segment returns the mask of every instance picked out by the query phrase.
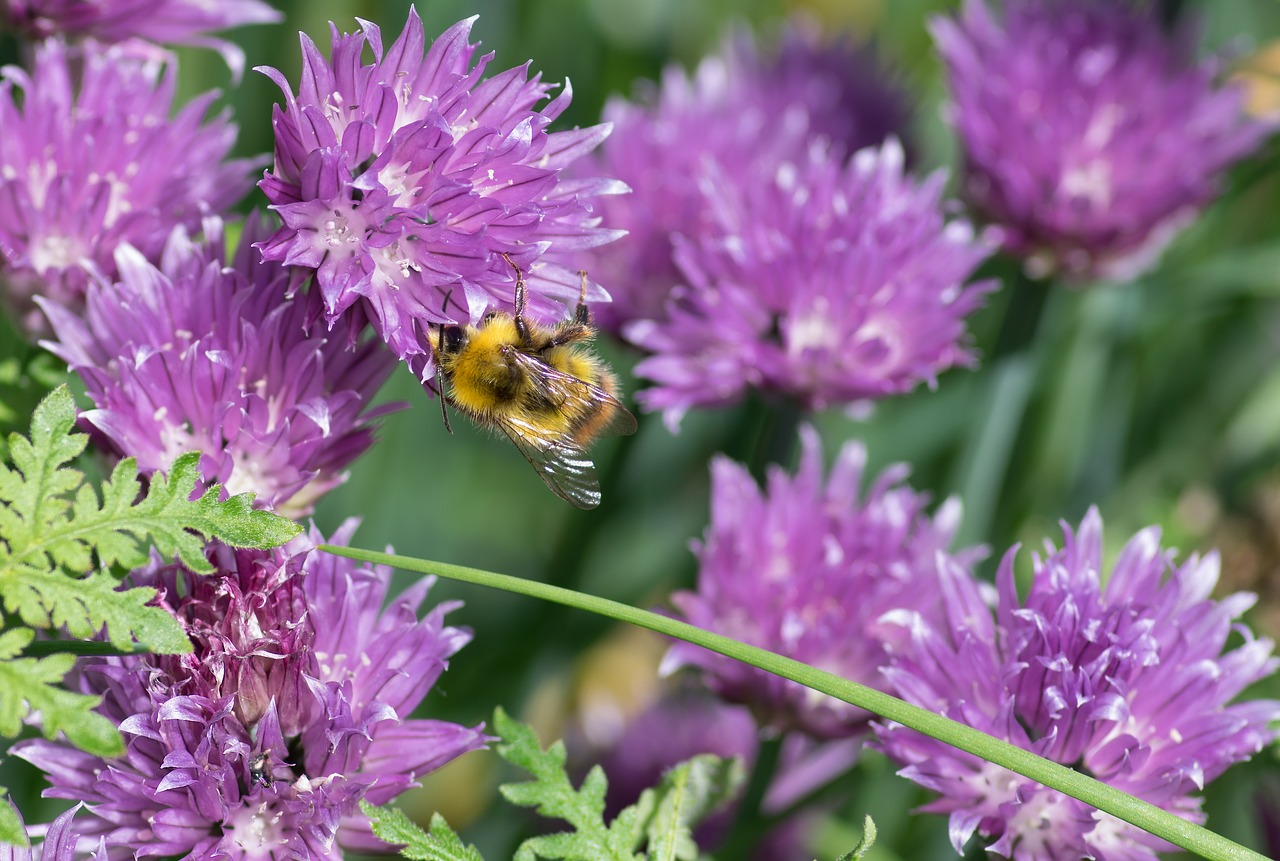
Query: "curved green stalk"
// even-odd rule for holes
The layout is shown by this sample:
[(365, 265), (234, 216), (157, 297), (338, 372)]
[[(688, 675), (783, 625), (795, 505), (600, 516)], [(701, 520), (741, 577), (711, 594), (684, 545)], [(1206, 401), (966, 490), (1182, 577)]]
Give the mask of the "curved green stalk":
[(1111, 788), (1097, 780), (984, 733), (891, 696), (780, 655), (721, 636), (680, 621), (620, 603), (550, 585), (465, 567), (347, 547), (320, 545), (321, 550), (368, 563), (389, 565), (406, 570), (496, 588), (583, 610), (642, 627), (734, 658), (892, 720), (1071, 796), (1211, 861), (1269, 861), (1266, 857), (1151, 804)]

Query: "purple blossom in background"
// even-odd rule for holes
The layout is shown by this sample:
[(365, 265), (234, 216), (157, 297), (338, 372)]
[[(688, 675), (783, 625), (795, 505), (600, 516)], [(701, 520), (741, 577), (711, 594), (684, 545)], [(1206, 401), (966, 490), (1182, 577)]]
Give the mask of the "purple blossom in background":
[[(633, 718), (600, 762), (608, 778), (607, 817), (611, 819), (625, 807), (636, 802), (645, 789), (659, 784), (665, 772), (679, 763), (701, 754), (741, 758), (748, 773), (757, 755), (760, 734), (748, 709), (719, 701), (699, 687), (683, 686), (664, 695)], [(850, 769), (858, 758), (861, 743), (852, 739), (820, 744), (795, 734), (784, 742), (780, 764), (761, 803), (765, 815), (780, 813), (808, 793)], [(810, 861), (814, 856), (809, 849), (821, 810), (812, 809), (785, 819), (770, 829), (756, 846), (751, 857), (760, 861)], [(738, 807), (736, 799), (703, 821), (695, 831), (696, 843), (706, 851), (713, 851), (728, 832)]]
[(51, 302), (41, 300), (56, 337), (45, 345), (81, 376), (96, 407), (81, 417), (112, 450), (135, 457), (143, 471), (166, 470), (179, 453), (199, 449), (204, 480), (221, 482), (229, 494), (254, 491), (260, 502), (292, 517), (309, 513), (318, 497), (346, 479), (344, 468), (373, 444), (374, 419), (395, 405), (371, 410), (371, 400), (396, 363), (377, 340), (358, 340), (358, 330), (339, 320), (326, 334), (318, 320), (323, 311), (314, 295), (288, 295), (288, 273), (283, 266), (262, 263), (251, 243), (266, 233), (255, 219), (246, 229), (233, 265), (225, 266), (220, 221), (207, 221), (205, 242), (195, 244), (181, 229), (173, 235), (158, 270), (127, 245), (117, 253), (120, 282), (90, 286), (84, 319)]
[[(902, 483), (908, 471), (902, 464), (884, 471), (864, 494), (860, 491), (866, 459), (865, 447), (853, 441), (844, 445), (827, 481), (823, 481), (821, 444), (815, 430), (805, 426), (801, 431), (803, 450), (796, 476), (788, 477), (780, 468), (772, 467), (763, 493), (744, 468), (722, 457), (712, 463), (711, 524), (701, 543), (693, 544), (700, 563), (697, 592), (677, 592), (671, 600), (686, 622), (776, 652), (866, 685), (885, 686), (878, 672), (885, 656), (878, 619), (890, 609), (911, 608), (926, 618), (942, 618), (934, 556), (949, 545), (959, 524), (960, 508), (956, 500), (947, 501), (932, 518), (925, 511), (926, 498)], [(727, 701), (748, 704), (761, 724), (780, 730), (795, 729), (822, 739), (861, 734), (870, 714), (769, 673), (691, 645), (675, 643), (663, 662), (666, 673), (686, 665), (702, 668), (708, 686)], [(964, 560), (976, 558), (978, 550), (961, 553)]]
[[(1280, 719), (1280, 702), (1259, 699), (1228, 705), (1245, 687), (1277, 670), (1272, 641), (1255, 638), (1238, 620), (1255, 598), (1242, 592), (1215, 602), (1209, 598), (1220, 574), (1216, 553), (1175, 564), (1173, 552), (1161, 549), (1155, 526), (1137, 533), (1124, 547), (1108, 576), (1102, 572), (1102, 521), (1092, 508), (1076, 533), (1065, 525), (1062, 550), (1046, 542), (1045, 556), (1033, 555), (1031, 593), (1019, 600), (1014, 581), (1015, 547), (1006, 554), (998, 571), (995, 616), (967, 569), (942, 555), (938, 564), (947, 617), (931, 619), (905, 608), (882, 621), (897, 629), (885, 678), (902, 698), (1089, 774), (1116, 788), (1196, 822), (1204, 820), (1196, 793), (1231, 765), (1258, 753), (1277, 736), (1267, 723)], [(900, 773), (941, 795), (924, 810), (949, 813), (952, 844), (959, 853), (975, 832), (992, 841), (988, 850), (1018, 861), (1089, 857), (1114, 861), (1153, 861), (1171, 845), (1057, 792), (898, 725), (876, 725), (880, 748), (905, 767)], [(1229, 638), (1243, 641), (1224, 653)]]
[(251, 160), (225, 160), (237, 132), (225, 114), (203, 121), (216, 92), (199, 96), (170, 119), (176, 81), (176, 65), (172, 60), (140, 59), (121, 47), (104, 48), (88, 43), (74, 51), (55, 39), (38, 46), (32, 72), (6, 66), (0, 86), (0, 246), (0, 293), (21, 315), (29, 331), (42, 332), (43, 318), (30, 306), (33, 297), (42, 295), (76, 310), (81, 305), (89, 280), (116, 278), (115, 250), (126, 242), (154, 262), (175, 225), (197, 230), (204, 215), (219, 213), (234, 204), (251, 188)]
[[(379, 805), (392, 800), (422, 775), (487, 742), (481, 728), (407, 717), (433, 687), (452, 655), (470, 640), (470, 632), (443, 624), (458, 602), (441, 603), (419, 621), (417, 612), (435, 578), (423, 578), (383, 608), (392, 574), (388, 567), (367, 567), (311, 549), (323, 539), (314, 533), (276, 551), (214, 551), (218, 574), (200, 578), (172, 565), (135, 573), (135, 581), (159, 586), (194, 642), (190, 655), (90, 659), (80, 662), (78, 690), (105, 697), (97, 711), (118, 722), (127, 744), (125, 756), (107, 761), (76, 750), (65, 742), (37, 740), (16, 745), (13, 752), (44, 770), (52, 785), (45, 795), (85, 801), (88, 809), (74, 823), (82, 837), (104, 837), (112, 859), (151, 855), (238, 859), (342, 859), (342, 850), (385, 850), (356, 805), (362, 798)], [(348, 523), (331, 539), (345, 545), (355, 525)]]
[(626, 238), (591, 252), (589, 267), (611, 291), (614, 303), (595, 309), (598, 323), (616, 331), (628, 320), (661, 316), (668, 293), (682, 280), (672, 256), (672, 235), (699, 238), (713, 219), (701, 189), (712, 165), (734, 186), (747, 186), (770, 176), (780, 161), (801, 159), (816, 137), (826, 141), (843, 155), (906, 131), (908, 98), (881, 66), (873, 50), (855, 46), (848, 38), (824, 43), (819, 28), (806, 21), (792, 21), (784, 29), (777, 50), (761, 50), (747, 31), (734, 34), (719, 54), (704, 59), (691, 77), (675, 65), (664, 70), (659, 87), (643, 81), (634, 101), (613, 97), (605, 107), (604, 118), (614, 124), (614, 132), (599, 150), (598, 171), (625, 181), (633, 190), (631, 195), (601, 201), (606, 223), (628, 230)]
[(1224, 169), (1253, 150), (1272, 127), (1243, 117), (1244, 92), (1238, 86), (1218, 86), (1218, 63), (1195, 61), (1191, 27), (1170, 34), (1159, 21), (1158, 4), (1091, 0), (1004, 0), (994, 14), (984, 0), (966, 0), (958, 18), (934, 18), (931, 30), (947, 69), (952, 100), (946, 112), (965, 153), (967, 195), (978, 209), (1000, 226), (1008, 249), (1026, 258), (1032, 274), (1062, 272), (1087, 278), (1128, 276), (1148, 266), (1168, 242), (1219, 190)]
[(243, 51), (233, 43), (207, 36), (207, 32), (252, 24), (271, 23), (281, 20), (283, 14), (260, 0), (132, 0), (0, 0), (0, 22), (29, 39), (38, 40), (60, 35), (75, 39), (91, 38), (108, 44), (135, 39), (162, 45), (194, 45), (215, 49), (223, 56), (236, 79), (240, 78), (244, 64)]
[[(403, 33), (385, 53), (379, 28), (365, 21), (356, 35), (332, 34), (332, 60), (326, 60), (308, 37), (302, 36), (304, 66), (297, 96), (279, 70), (260, 68), (283, 89), (286, 105), (275, 108), (275, 166), (259, 184), (285, 225), (261, 246), (265, 258), (313, 270), (327, 320), (333, 324), (354, 306), (369, 317), (378, 333), (425, 381), (431, 374), (428, 323), (477, 321), (490, 306), (511, 307), (515, 275), (500, 253), (505, 252), (528, 273), (530, 316), (560, 321), (579, 296), (578, 265), (566, 268), (544, 254), (576, 251), (616, 239), (620, 232), (600, 227), (594, 198), (626, 189), (612, 179), (561, 180), (560, 171), (594, 147), (609, 133), (608, 125), (551, 133), (545, 129), (570, 104), (569, 86), (540, 110), (533, 109), (552, 88), (522, 65), (482, 80), (492, 53), (471, 64), (476, 46), (467, 41), (474, 17), (451, 27), (424, 52), (423, 26), (413, 10)], [(374, 64), (361, 64), (366, 43), (372, 49)], [(608, 295), (594, 286), (587, 298), (602, 301)]]
[(971, 364), (973, 356), (964, 345), (966, 317), (997, 284), (988, 280), (965, 286), (965, 282), (994, 248), (965, 221), (946, 217), (941, 197), (945, 176), (939, 171), (920, 183), (903, 172), (903, 148), (892, 140), (879, 147), (860, 150), (846, 164), (818, 145), (802, 161), (781, 163), (765, 181), (744, 184), (728, 172), (709, 168), (701, 187), (708, 223), (697, 238), (677, 237), (675, 257), (687, 285), (671, 293), (663, 319), (634, 321), (623, 329), (628, 339), (653, 354), (637, 365), (636, 374), (654, 382), (636, 397), (646, 409), (662, 411), (673, 430), (689, 407), (732, 403), (754, 388), (780, 392), (813, 409), (905, 392), (956, 364)]

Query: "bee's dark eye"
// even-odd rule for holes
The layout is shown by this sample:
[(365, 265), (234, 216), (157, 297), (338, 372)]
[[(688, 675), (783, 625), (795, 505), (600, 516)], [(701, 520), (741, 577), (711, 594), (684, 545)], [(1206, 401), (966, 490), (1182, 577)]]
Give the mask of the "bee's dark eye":
[(458, 326), (447, 326), (442, 329), (443, 339), (443, 351), (447, 353), (455, 353), (461, 351), (464, 341), (464, 333), (462, 327)]

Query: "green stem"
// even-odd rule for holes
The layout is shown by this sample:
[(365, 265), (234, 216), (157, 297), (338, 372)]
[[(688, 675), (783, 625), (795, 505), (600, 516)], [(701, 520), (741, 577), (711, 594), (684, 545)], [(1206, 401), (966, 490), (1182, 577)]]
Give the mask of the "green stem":
[[(559, 585), (570, 585), (576, 583), (582, 563), (600, 531), (609, 519), (602, 512), (596, 511), (583, 516), (569, 517), (564, 523), (544, 571), (543, 581)], [(633, 434), (620, 439), (616, 449), (602, 472), (600, 483), (605, 493), (616, 488), (639, 434)]]
[(738, 806), (731, 830), (716, 853), (721, 858), (745, 858), (751, 855), (750, 848), (756, 844), (768, 826), (762, 812), (764, 798), (779, 764), (785, 734), (777, 734), (762, 739), (759, 744), (749, 780)]
[(344, 557), (503, 590), (583, 610), (641, 627), (708, 649), (786, 678), (949, 744), (1086, 803), (1211, 861), (1269, 861), (1262, 855), (1144, 801), (1111, 788), (1097, 780), (984, 733), (901, 700), (783, 656), (718, 635), (681, 621), (620, 603), (550, 585), (470, 568), (347, 547), (323, 545), (319, 549)]

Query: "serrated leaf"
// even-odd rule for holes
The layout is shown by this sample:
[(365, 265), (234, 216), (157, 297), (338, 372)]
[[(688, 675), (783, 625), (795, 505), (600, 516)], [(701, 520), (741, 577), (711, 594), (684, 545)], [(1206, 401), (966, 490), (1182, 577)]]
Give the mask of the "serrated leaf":
[(723, 758), (704, 753), (667, 770), (657, 789), (645, 791), (654, 795), (653, 815), (649, 818), (645, 830), (650, 861), (695, 861), (699, 855), (698, 847), (693, 839), (692, 828), (710, 813), (737, 796), (745, 783), (746, 769), (740, 758)]
[(485, 861), (477, 849), (464, 843), (439, 814), (434, 814), (428, 831), (424, 831), (397, 808), (375, 806), (361, 800), (361, 809), (371, 821), (373, 833), (380, 839), (389, 844), (403, 846), (399, 855), (417, 861)]
[(135, 642), (149, 651), (165, 654), (187, 653), (192, 650), (190, 640), (179, 622), (164, 608), (146, 605), (157, 594), (153, 588), (141, 587), (119, 591), (115, 580), (99, 572), (78, 580), (50, 576), (46, 573), (19, 568), (13, 571), (8, 584), (3, 590), (7, 607), (29, 625), (44, 627), (65, 627), (72, 636), (83, 639), (94, 638), (105, 626), (109, 642), (123, 651), (134, 650)]
[(0, 604), (32, 627), (67, 626), (74, 636), (91, 637), (105, 625), (113, 645), (131, 649), (135, 640), (154, 652), (188, 651), (190, 644), (162, 610), (143, 606), (152, 593), (140, 591), (114, 592), (114, 584), (94, 568), (130, 569), (146, 562), (153, 545), (164, 557), (179, 559), (195, 572), (209, 572), (213, 568), (205, 557), (205, 542), (215, 538), (236, 547), (276, 547), (298, 534), (301, 528), (285, 518), (252, 508), (252, 494), (243, 494), (219, 503), (220, 486), (214, 485), (193, 501), (192, 496), (200, 477), (198, 452), (178, 457), (167, 474), (153, 474), (144, 495), (134, 459), (121, 460), (97, 493), (81, 472), (66, 465), (83, 450), (88, 437), (72, 432), (77, 412), (67, 387), (60, 387), (39, 403), (32, 417), (30, 440), (11, 434), (12, 469), (0, 464)]
[(867, 814), (864, 818), (864, 831), (863, 836), (858, 845), (848, 853), (840, 857), (839, 861), (859, 861), (865, 857), (875, 843), (877, 836), (877, 829), (871, 816)]
[(500, 793), (512, 803), (534, 808), (542, 815), (564, 820), (573, 827), (573, 831), (535, 837), (522, 843), (516, 855), (517, 861), (539, 858), (569, 861), (643, 861), (636, 851), (643, 835), (642, 825), (634, 815), (617, 818), (611, 828), (604, 823), (604, 799), (607, 782), (599, 766), (590, 771), (580, 789), (575, 789), (565, 771), (565, 749), (559, 741), (543, 751), (533, 729), (510, 718), (502, 708), (495, 710), (494, 727), (503, 742), (495, 749), (504, 760), (531, 773), (533, 780), (499, 786)]
[[(34, 712), (39, 712), (45, 737), (52, 738), (60, 731), (76, 746), (90, 753), (105, 757), (120, 755), (124, 750), (123, 741), (113, 723), (92, 710), (102, 698), (74, 693), (59, 686), (74, 664), (74, 657), (65, 653), (41, 658), (0, 658), (0, 736), (14, 738), (22, 731), (24, 719)], [(16, 642), (22, 642), (24, 631), (11, 631), (0, 635), (0, 652), (11, 653)]]
[(15, 845), (22, 848), (26, 848), (30, 846), (21, 817), (9, 797), (7, 788), (0, 785), (0, 843)]

